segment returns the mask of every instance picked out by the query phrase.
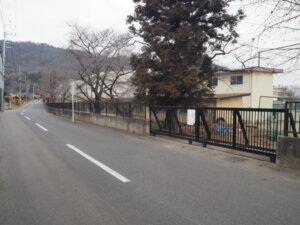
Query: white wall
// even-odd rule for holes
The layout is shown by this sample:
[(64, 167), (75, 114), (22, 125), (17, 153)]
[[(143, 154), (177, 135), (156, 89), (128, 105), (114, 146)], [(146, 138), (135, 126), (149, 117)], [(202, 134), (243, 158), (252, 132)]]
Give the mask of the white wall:
[(248, 108), (252, 107), (251, 106), (251, 95), (249, 96), (245, 96), (242, 98), (243, 102), (243, 107)]
[[(221, 94), (240, 93), (251, 93), (251, 82), (250, 73), (230, 73), (226, 74), (223, 74), (217, 75), (218, 81), (218, 86), (217, 86), (214, 88), (215, 92), (215, 94)], [(240, 76), (238, 75), (243, 75), (243, 84), (231, 85), (231, 76)]]
[[(252, 96), (251, 94), (252, 100), (252, 107), (256, 108), (260, 106), (259, 105), (260, 96), (273, 96), (273, 74), (269, 73), (261, 73), (255, 72), (254, 74), (253, 72), (252, 87)], [(272, 108), (273, 106), (273, 100), (275, 99), (267, 98), (261, 98), (260, 107), (261, 108)]]
[[(259, 104), (260, 96), (273, 96), (273, 74), (271, 73), (256, 72), (250, 73), (251, 72), (245, 73), (236, 73), (216, 74), (218, 81), (218, 86), (214, 86), (215, 94), (224, 94), (245, 93), (249, 93), (252, 95), (243, 97), (243, 107), (247, 107), (258, 108)], [(260, 108), (272, 108), (273, 104), (273, 99), (262, 98), (260, 105)], [(235, 85), (231, 85), (231, 76), (238, 76), (243, 75), (243, 84)]]

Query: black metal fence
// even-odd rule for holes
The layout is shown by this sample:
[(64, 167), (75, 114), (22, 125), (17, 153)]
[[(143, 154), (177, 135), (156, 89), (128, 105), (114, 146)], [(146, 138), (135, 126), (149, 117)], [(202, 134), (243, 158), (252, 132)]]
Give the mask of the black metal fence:
[(285, 103), (286, 115), (286, 119), (285, 117), (286, 122), (285, 127), (285, 136), (289, 136), (291, 133), (294, 137), (298, 137), (300, 134), (300, 101), (288, 101)]
[[(74, 111), (79, 112), (94, 113), (109, 116), (114, 116), (131, 118), (146, 119), (147, 117), (147, 109), (146, 105), (142, 104), (135, 103), (129, 102), (75, 102), (74, 105)], [(72, 103), (67, 102), (69, 103), (47, 103), (47, 107), (55, 108), (63, 110), (72, 110)]]
[(201, 142), (205, 144), (209, 144), (255, 152), (272, 156), (276, 154), (277, 137), (284, 134), (285, 121), (285, 109), (259, 109), (237, 108), (221, 108), (199, 107), (175, 107), (153, 106), (150, 109), (150, 132), (153, 134), (162, 134), (187, 139), (191, 141)]
[[(149, 106), (149, 115), (147, 105), (129, 102), (78, 102), (74, 103), (74, 109), (78, 112), (94, 113), (102, 115), (144, 119), (150, 119), (150, 134), (160, 134), (178, 137), (197, 142), (242, 150), (249, 151), (272, 156), (276, 156), (277, 140), (278, 136), (289, 136), (299, 137), (300, 133), (300, 101), (286, 102), (285, 109), (235, 108), (194, 107)], [(72, 103), (47, 103), (47, 107), (65, 110), (72, 110)]]

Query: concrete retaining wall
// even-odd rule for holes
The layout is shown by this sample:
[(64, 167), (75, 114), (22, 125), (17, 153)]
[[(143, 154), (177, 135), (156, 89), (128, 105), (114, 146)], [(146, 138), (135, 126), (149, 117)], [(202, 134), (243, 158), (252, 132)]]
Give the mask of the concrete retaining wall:
[(276, 163), (281, 166), (286, 167), (297, 169), (300, 169), (300, 138), (284, 137), (279, 137), (278, 141), (277, 150), (277, 156)]
[[(149, 135), (149, 121), (145, 120), (138, 119), (132, 118), (127, 118), (111, 116), (106, 116), (92, 113), (80, 112), (75, 112), (75, 120), (83, 121), (86, 122), (103, 126), (127, 131), (131, 133), (143, 135)], [(64, 110), (60, 109), (52, 108), (45, 106), (46, 111), (55, 115), (70, 118), (72, 117), (72, 113), (71, 110)]]

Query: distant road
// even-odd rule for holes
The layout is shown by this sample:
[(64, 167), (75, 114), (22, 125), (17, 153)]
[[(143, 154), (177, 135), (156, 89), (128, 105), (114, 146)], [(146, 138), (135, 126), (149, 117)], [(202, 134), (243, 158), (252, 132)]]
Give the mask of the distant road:
[(300, 225), (300, 177), (278, 172), (275, 167), (266, 162), (249, 159), (225, 153), (177, 143), (157, 138), (134, 135), (115, 130), (77, 122), (74, 124), (69, 120), (46, 113), (41, 102), (35, 101), (17, 110), (0, 113), (0, 225), (153, 225)]

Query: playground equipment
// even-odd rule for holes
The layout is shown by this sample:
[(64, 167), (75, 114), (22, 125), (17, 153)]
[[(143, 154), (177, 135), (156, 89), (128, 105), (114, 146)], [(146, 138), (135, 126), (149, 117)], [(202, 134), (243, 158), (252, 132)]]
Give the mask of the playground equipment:
[(18, 106), (23, 104), (24, 102), (23, 97), (19, 94), (12, 94), (14, 95), (9, 95), (5, 96), (5, 101), (7, 105), (8, 103), (8, 108), (11, 108), (13, 106)]

